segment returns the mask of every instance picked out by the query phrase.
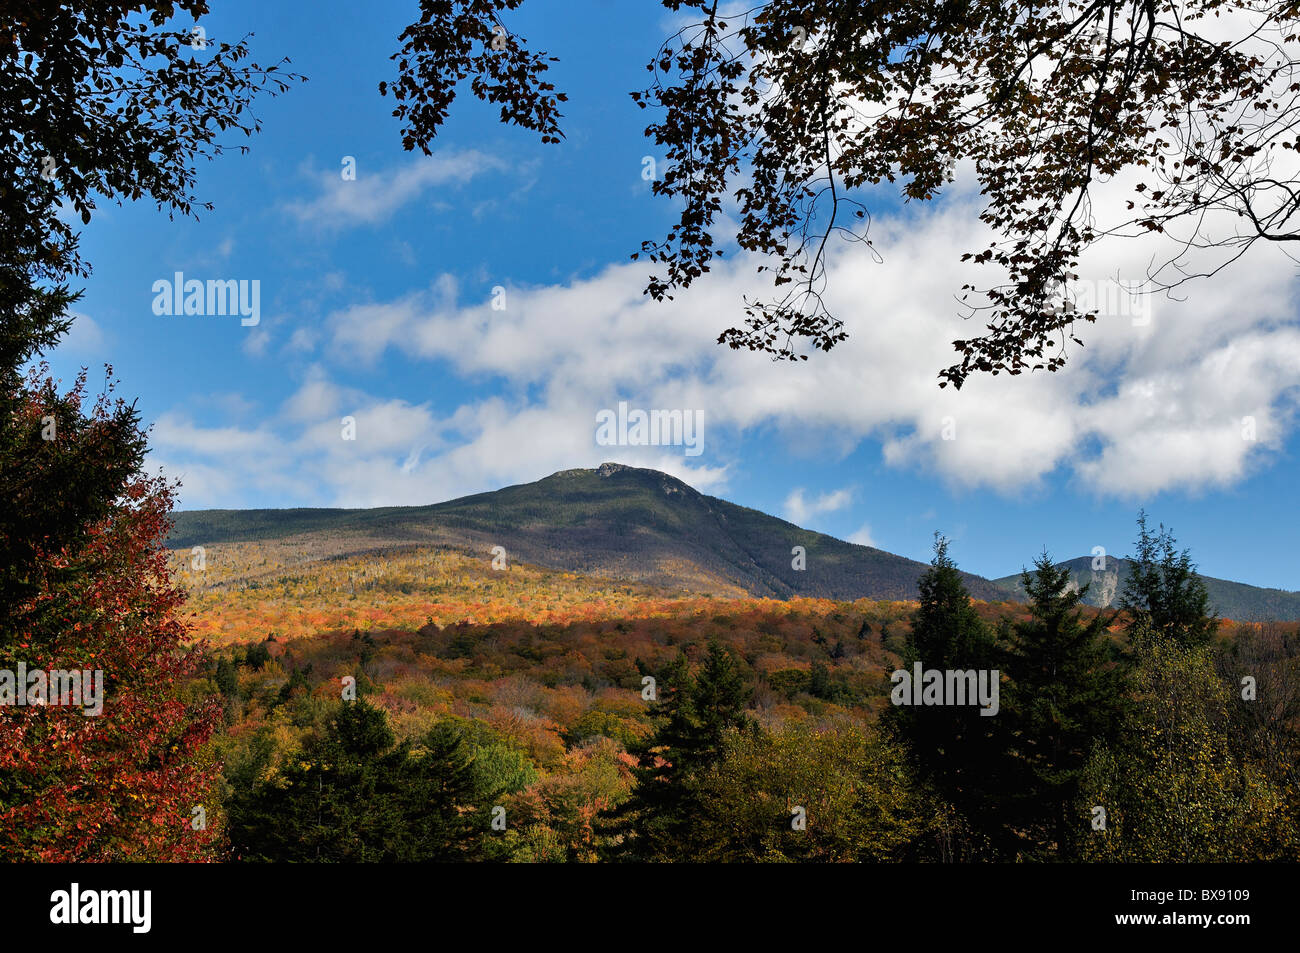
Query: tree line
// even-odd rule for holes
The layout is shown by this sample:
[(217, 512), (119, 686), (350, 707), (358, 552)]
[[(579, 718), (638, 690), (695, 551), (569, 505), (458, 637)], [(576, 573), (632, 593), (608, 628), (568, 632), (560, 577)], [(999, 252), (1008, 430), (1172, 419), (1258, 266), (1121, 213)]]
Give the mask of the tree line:
[(1236, 861), (1294, 859), (1299, 846), (1297, 646), (1242, 629), (1233, 641), (1221, 640), (1200, 576), (1167, 529), (1151, 530), (1142, 516), (1133, 568), (1115, 612), (1095, 612), (1081, 603), (1085, 592), (1045, 552), (1024, 575), (1028, 617), (987, 622), (975, 611), (945, 540), (938, 538), (901, 655), (903, 668), (998, 671), (1002, 701), (994, 718), (962, 705), (886, 706), (873, 723), (842, 716), (821, 722), (761, 718), (754, 708), (754, 683), (730, 648), (713, 639), (695, 664), (684, 651), (655, 669), (638, 663), (655, 685), (647, 736), (624, 739), (632, 760), (630, 784), (599, 802), (591, 817), (593, 851), (582, 856), (537, 846), (540, 826), (529, 826), (528, 790), (537, 777), (516, 750), (493, 743), (473, 721), (446, 720), (416, 744), (394, 740), (383, 709), (364, 700), (344, 705), (300, 758), (272, 777), (237, 776), (228, 806), (232, 848), (242, 860), (427, 860), (591, 859), (640, 862), (863, 861)]

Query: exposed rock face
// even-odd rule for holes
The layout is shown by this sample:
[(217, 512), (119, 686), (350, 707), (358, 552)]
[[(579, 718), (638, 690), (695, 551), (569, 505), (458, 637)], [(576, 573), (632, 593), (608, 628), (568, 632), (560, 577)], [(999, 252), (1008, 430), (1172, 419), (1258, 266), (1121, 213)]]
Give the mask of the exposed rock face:
[[(1104, 569), (1092, 569), (1092, 561), (1088, 556), (1058, 565), (1067, 565), (1071, 570), (1067, 589), (1071, 592), (1078, 592), (1085, 584), (1088, 588), (1083, 600), (1085, 604), (1100, 608), (1108, 608), (1114, 606), (1119, 594), (1121, 583), (1121, 561), (1107, 555)], [(1017, 577), (1013, 584), (1015, 593), (1021, 598), (1025, 598), (1025, 593)], [(1001, 582), (1011, 582), (1013, 578), (1009, 577)]]
[(1120, 582), (1118, 563), (1102, 571), (1090, 570), (1091, 579), (1089, 593), (1092, 604), (1102, 607), (1112, 607), (1118, 595)]

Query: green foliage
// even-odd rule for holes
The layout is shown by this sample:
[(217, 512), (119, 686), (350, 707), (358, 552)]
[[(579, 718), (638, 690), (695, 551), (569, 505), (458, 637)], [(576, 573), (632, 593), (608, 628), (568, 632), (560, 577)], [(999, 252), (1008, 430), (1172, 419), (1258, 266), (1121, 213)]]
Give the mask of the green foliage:
[(1024, 572), (1022, 582), (1030, 600), (1031, 619), (1010, 626), (1004, 666), (1008, 681), (1003, 696), (999, 728), (1008, 733), (1006, 753), (995, 774), (1006, 786), (999, 799), (1005, 822), (1015, 834), (1015, 849), (1032, 858), (1075, 859), (1082, 831), (1069, 814), (1077, 799), (1084, 767), (1093, 749), (1111, 745), (1118, 731), (1126, 689), (1123, 670), (1114, 660), (1107, 640), (1105, 619), (1097, 614), (1084, 624), (1079, 606), (1084, 592), (1072, 588), (1069, 568), (1055, 566), (1045, 552), (1036, 562), (1034, 573)]
[[(1124, 703), (1132, 696), (1147, 707), (1181, 681), (1157, 690), (1123, 682), (1123, 638), (1072, 589), (1070, 573), (1043, 557), (1021, 581), (1029, 606), (973, 604), (941, 539), (918, 604), (728, 603), (725, 615), (698, 600), (660, 604), (646, 617), (585, 614), (574, 620), (464, 622), (414, 631), (354, 628), (292, 641), (292, 657), (234, 671), (243, 686), (235, 736), (220, 739), (233, 841), (245, 857), (292, 856), (296, 859), (500, 859), (527, 862), (658, 861), (1106, 860), (1088, 824), (1094, 797), (1112, 806), (1113, 857), (1170, 857), (1159, 785), (1142, 785), (1145, 772), (1218, 812), (1238, 813), (1228, 836), (1248, 839), (1240, 856), (1280, 858), (1296, 855), (1295, 721), (1300, 695), (1287, 687), (1300, 662), (1292, 625), (1260, 642), (1245, 628), (1211, 650), (1226, 682), (1256, 672), (1268, 706), (1230, 705), (1210, 723), (1228, 752), (1219, 771), (1183, 778), (1201, 756), (1187, 748), (1161, 762), (1129, 751), (1153, 733)], [(906, 661), (941, 669), (999, 668), (1003, 676), (1000, 713), (989, 719), (971, 707), (883, 707), (892, 660), (877, 640), (877, 628)], [(457, 791), (441, 825), (420, 817), (429, 803), (421, 777)], [(343, 719), (336, 697), (341, 674), (356, 674), (368, 700)], [(1151, 719), (1182, 737), (1196, 732), (1195, 711), (1174, 706)], [(641, 675), (656, 677), (658, 699), (648, 705), (641, 697)], [(503, 831), (487, 823), (494, 806), (505, 810)], [(792, 828), (794, 806), (805, 809), (806, 830)], [(367, 707), (383, 705), (390, 718), (360, 717)], [(311, 856), (295, 851), (289, 841), (312, 845)], [(1233, 785), (1256, 794), (1233, 801)]]
[(602, 701), (581, 715), (566, 732), (565, 738), (573, 745), (591, 738), (604, 737), (615, 740), (626, 749), (632, 748), (645, 733), (646, 721), (643, 707), (632, 708), (632, 702), (625, 706), (615, 706)]
[[(1089, 766), (1072, 821), (1086, 833), (1084, 859), (1150, 863), (1294, 860), (1298, 845), (1295, 794), (1272, 778), (1258, 763), (1239, 758), (1228, 729), (1232, 690), (1216, 676), (1210, 650), (1158, 632), (1141, 632), (1136, 640), (1135, 703), (1116, 745), (1098, 750)], [(1106, 810), (1106, 830), (1092, 830), (1090, 812), (1098, 805)]]
[[(994, 736), (996, 718), (981, 716), (978, 706), (931, 705), (893, 706), (885, 715), (888, 723), (907, 746), (921, 778), (967, 818), (991, 818), (990, 766), (997, 763), (999, 748)], [(994, 637), (972, 606), (962, 578), (948, 552), (947, 540), (937, 534), (931, 568), (919, 579), (920, 599), (905, 647), (904, 668), (910, 672), (919, 661), (924, 669), (951, 670), (993, 670), (998, 664)]]
[(722, 757), (695, 784), (701, 815), (689, 840), (681, 844), (676, 859), (709, 862), (772, 862), (895, 861), (916, 858), (924, 849), (935, 812), (915, 783), (900, 747), (849, 723), (818, 730), (796, 724), (772, 731), (730, 731)]
[(503, 794), (516, 793), (534, 784), (538, 778), (538, 773), (525, 754), (514, 748), (500, 743), (474, 747), (472, 764), (477, 787), (481, 790)]
[(1130, 615), (1133, 636), (1150, 633), (1166, 637), (1185, 645), (1203, 645), (1209, 642), (1217, 629), (1218, 621), (1209, 609), (1209, 593), (1191, 561), (1189, 550), (1177, 551), (1175, 538), (1162, 524), (1156, 533), (1148, 529), (1146, 515), (1143, 511), (1138, 518), (1139, 533), (1135, 552), (1119, 605)]
[(617, 859), (672, 860), (695, 833), (701, 817), (699, 797), (693, 783), (720, 758), (727, 733), (750, 725), (745, 710), (750, 694), (729, 651), (712, 641), (698, 671), (692, 675), (685, 654), (680, 654), (661, 673), (657, 680), (657, 699), (651, 706), (652, 735), (632, 750), (639, 757), (631, 796), (611, 813), (612, 831), (616, 841), (610, 854)]
[(453, 726), (438, 726), (423, 739), (418, 752), (407, 742), (396, 743), (384, 711), (362, 700), (342, 705), (325, 734), (273, 776), (236, 793), (229, 804), (231, 846), (239, 859), (252, 861), (389, 862), (470, 860), (488, 857), (492, 854), (487, 815), (490, 801), (501, 792), (492, 786), (511, 773), (505, 758), (476, 768), (473, 751)]
[(799, 669), (784, 669), (768, 672), (766, 679), (772, 690), (789, 699), (800, 693), (809, 692), (810, 680), (810, 672)]
[(238, 679), (236, 666), (224, 656), (217, 660), (215, 671), (215, 682), (218, 689), (225, 698), (234, 698), (238, 693)]
[(270, 659), (270, 654), (266, 645), (262, 643), (257, 643), (248, 647), (245, 656), (244, 664), (254, 671), (260, 671)]

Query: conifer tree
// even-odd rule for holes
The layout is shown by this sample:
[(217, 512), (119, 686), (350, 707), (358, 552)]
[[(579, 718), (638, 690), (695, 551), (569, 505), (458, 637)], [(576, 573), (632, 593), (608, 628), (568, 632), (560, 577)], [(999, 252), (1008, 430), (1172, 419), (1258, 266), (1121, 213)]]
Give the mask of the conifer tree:
[(278, 774), (237, 793), (229, 806), (232, 849), (239, 860), (284, 862), (416, 862), (484, 859), (491, 855), (489, 809), (498, 791), (489, 790), (474, 767), (474, 750), (454, 727), (439, 724), (423, 740), (421, 752), (407, 742), (397, 742), (388, 722), (386, 712), (363, 699), (343, 704), (322, 737), (311, 743), (299, 758), (291, 759)]
[(745, 709), (752, 695), (729, 652), (714, 640), (694, 675), (683, 652), (668, 664), (656, 679), (657, 697), (649, 713), (655, 730), (631, 752), (639, 757), (631, 797), (609, 813), (607, 823), (615, 842), (610, 852), (613, 858), (628, 860), (689, 860), (693, 832), (702, 820), (697, 782), (722, 756), (728, 732), (749, 725)]
[[(901, 739), (907, 743), (919, 774), (961, 813), (972, 826), (979, 827), (988, 812), (987, 801), (999, 756), (994, 735), (996, 718), (981, 716), (977, 706), (912, 705), (889, 708), (886, 718)], [(974, 609), (960, 573), (948, 552), (948, 541), (937, 533), (931, 567), (918, 579), (919, 600), (903, 655), (905, 669), (910, 674), (918, 661), (927, 670), (991, 670), (997, 667), (995, 638)]]
[(1190, 550), (1178, 550), (1172, 532), (1161, 525), (1156, 533), (1148, 530), (1146, 513), (1141, 511), (1138, 518), (1139, 535), (1136, 544), (1136, 554), (1130, 558), (1130, 570), (1121, 595), (1120, 606), (1129, 614), (1131, 634), (1147, 632), (1170, 639), (1180, 645), (1195, 646), (1208, 644), (1217, 630), (1219, 620), (1210, 609), (1208, 591), (1190, 558)]
[(1088, 588), (1074, 589), (1068, 566), (1055, 566), (1046, 552), (1036, 561), (1034, 572), (1023, 572), (1022, 583), (1029, 599), (1030, 619), (1010, 626), (1004, 668), (1009, 678), (1002, 705), (1012, 758), (1005, 762), (1009, 783), (1003, 804), (1004, 818), (1029, 856), (1073, 859), (1080, 836), (1087, 830), (1086, 817), (1073, 817), (1084, 767), (1093, 749), (1112, 743), (1120, 724), (1125, 694), (1124, 676), (1107, 639), (1107, 619), (1100, 612), (1085, 622), (1080, 604)]

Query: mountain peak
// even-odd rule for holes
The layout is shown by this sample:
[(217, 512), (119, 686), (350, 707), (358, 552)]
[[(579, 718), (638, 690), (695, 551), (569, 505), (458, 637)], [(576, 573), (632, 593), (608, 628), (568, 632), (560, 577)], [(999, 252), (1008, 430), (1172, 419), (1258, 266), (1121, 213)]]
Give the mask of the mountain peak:
[(581, 468), (559, 471), (546, 479), (563, 478), (588, 478), (593, 477), (603, 480), (622, 476), (631, 477), (646, 485), (655, 485), (667, 494), (687, 493), (700, 495), (698, 491), (683, 481), (665, 472), (650, 468), (637, 467), (610, 461), (606, 461), (594, 469)]
[(608, 477), (621, 472), (637, 472), (657, 476), (668, 476), (660, 471), (646, 468), (639, 468), (615, 462), (604, 462), (596, 468), (575, 468), (558, 471), (551, 475), (557, 477), (574, 477), (596, 475), (602, 477)]
[[(1300, 619), (1300, 593), (1266, 588), (1201, 575), (1209, 594), (1211, 608), (1221, 616), (1239, 621), (1288, 620)], [(1114, 608), (1118, 606), (1125, 585), (1132, 571), (1133, 563), (1125, 558), (1118, 558), (1108, 555), (1102, 556), (1082, 556), (1056, 563), (1058, 567), (1066, 567), (1071, 573), (1070, 586), (1076, 590), (1088, 585), (1084, 603), (1101, 608)], [(1019, 573), (993, 580), (994, 585), (1001, 586), (1015, 599), (1024, 601), (1025, 595)], [(1104, 569), (1093, 568), (1104, 557)]]
[[(290, 536), (310, 534), (334, 555), (349, 547), (437, 546), (480, 555), (501, 545), (515, 562), (724, 596), (915, 599), (917, 579), (927, 566), (880, 550), (866, 549), (702, 493), (666, 472), (608, 461), (593, 469), (561, 470), (541, 480), (424, 507), (326, 511), (302, 515), (266, 511), (230, 514), (179, 513), (170, 540), (174, 547)], [(1006, 593), (986, 580), (962, 574), (976, 598), (1002, 599)]]

